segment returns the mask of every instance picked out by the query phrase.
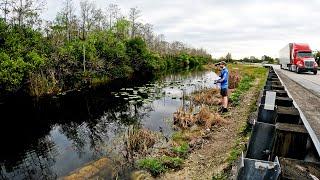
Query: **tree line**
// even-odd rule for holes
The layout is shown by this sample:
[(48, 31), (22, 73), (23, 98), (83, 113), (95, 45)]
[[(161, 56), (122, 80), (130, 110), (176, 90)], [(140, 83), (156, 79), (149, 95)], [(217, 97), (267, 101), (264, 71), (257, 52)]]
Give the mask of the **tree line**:
[(52, 21), (47, 21), (40, 18), (46, 4), (46, 0), (0, 0), (1, 17), (0, 22), (0, 93), (8, 93), (23, 89), (33, 96), (39, 96), (58, 93), (63, 91), (82, 88), (103, 83), (119, 78), (129, 78), (136, 74), (155, 74), (162, 71), (196, 66), (206, 63), (211, 60), (211, 56), (203, 49), (196, 49), (178, 41), (170, 42), (166, 41), (164, 35), (154, 33), (152, 24), (139, 22), (142, 12), (136, 7), (130, 9), (128, 15), (124, 15), (117, 4), (110, 4), (105, 8), (98, 7), (94, 2), (87, 0), (81, 0), (79, 12), (72, 0), (63, 0), (63, 7)]
[(224, 61), (226, 61), (228, 63), (242, 62), (247, 63), (261, 63), (276, 64), (278, 63), (278, 59), (277, 58), (273, 58), (269, 56), (265, 55), (263, 55), (260, 59), (254, 56), (246, 57), (239, 59), (234, 59), (229, 51), (225, 56), (220, 57), (219, 59), (215, 60), (215, 62)]

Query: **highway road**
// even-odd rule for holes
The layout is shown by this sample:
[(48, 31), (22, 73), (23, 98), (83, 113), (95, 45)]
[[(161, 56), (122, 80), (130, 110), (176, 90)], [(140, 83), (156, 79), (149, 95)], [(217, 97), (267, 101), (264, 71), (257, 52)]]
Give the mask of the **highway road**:
[(297, 74), (297, 73), (284, 70), (281, 70), (282, 73), (286, 75), (291, 79), (297, 83), (301, 85), (311, 91), (315, 94), (319, 96), (320, 96), (320, 70), (317, 75), (312, 74), (314, 73), (308, 72), (300, 74)]
[(297, 74), (293, 72), (288, 71), (275, 68), (277, 73), (290, 94), (295, 102), (297, 107), (302, 114), (301, 116), (305, 126), (307, 129), (316, 147), (319, 154), (320, 154), (320, 70), (318, 75), (314, 75), (310, 73)]

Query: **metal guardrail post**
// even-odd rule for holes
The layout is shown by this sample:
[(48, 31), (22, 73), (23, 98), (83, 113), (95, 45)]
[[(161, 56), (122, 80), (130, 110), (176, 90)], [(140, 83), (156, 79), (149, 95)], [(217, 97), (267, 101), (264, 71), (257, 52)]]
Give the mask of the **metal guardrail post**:
[(286, 86), (283, 82), (277, 71), (274, 72), (278, 75), (280, 81), (283, 85), (284, 86), (286, 91), (287, 91), (288, 95), (293, 101), (294, 106), (297, 108), (300, 114), (300, 116), (304, 125), (306, 128), (312, 140), (317, 151), (319, 156), (320, 156), (320, 142), (312, 128), (309, 123), (302, 111), (299, 107), (298, 104), (297, 104), (288, 90)]

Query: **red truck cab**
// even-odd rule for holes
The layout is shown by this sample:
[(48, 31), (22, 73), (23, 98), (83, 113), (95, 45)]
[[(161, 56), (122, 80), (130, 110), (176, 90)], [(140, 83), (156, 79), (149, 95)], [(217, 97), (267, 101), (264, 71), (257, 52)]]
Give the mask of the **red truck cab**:
[(308, 44), (302, 43), (289, 43), (289, 44), (284, 47), (284, 48), (280, 50), (280, 60), (281, 68), (288, 68), (290, 71), (294, 71), (298, 73), (305, 72), (312, 72), (315, 74), (317, 74), (318, 65), (315, 60), (312, 54), (312, 51)]

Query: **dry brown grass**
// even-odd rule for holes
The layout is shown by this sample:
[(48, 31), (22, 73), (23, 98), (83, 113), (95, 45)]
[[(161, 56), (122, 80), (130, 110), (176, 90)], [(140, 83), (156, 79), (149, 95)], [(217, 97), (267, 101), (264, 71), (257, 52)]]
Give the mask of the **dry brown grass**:
[(179, 127), (183, 129), (186, 129), (190, 127), (195, 124), (197, 124), (205, 127), (206, 128), (210, 128), (214, 125), (221, 125), (227, 122), (224, 118), (223, 118), (217, 113), (212, 113), (208, 107), (203, 105), (200, 110), (198, 114), (195, 115), (190, 112), (182, 111), (184, 110), (180, 109), (176, 112), (174, 114), (174, 124)]
[(207, 105), (211, 106), (214, 105), (219, 105), (221, 103), (220, 100), (221, 96), (219, 92), (220, 92), (220, 90), (216, 88), (210, 88), (212, 89), (207, 89), (200, 91), (197, 92), (192, 95), (192, 100), (195, 104), (200, 105), (204, 104)]
[(190, 111), (185, 111), (181, 108), (173, 114), (174, 118), (173, 117), (174, 123), (174, 125), (176, 125), (181, 128), (183, 129), (187, 129), (187, 128), (192, 126), (196, 121), (196, 117), (192, 114), (192, 111), (188, 110)]
[(229, 73), (229, 89), (233, 89), (237, 88), (240, 82), (241, 78), (241, 77), (238, 70), (230, 70)]
[(151, 131), (146, 129), (139, 129), (132, 126), (133, 127), (128, 128), (127, 132), (125, 133), (124, 140), (127, 152), (136, 152), (140, 154), (145, 154), (149, 148), (154, 147), (152, 146), (156, 143), (157, 137), (157, 135)]
[(205, 126), (205, 128), (210, 128), (214, 125), (221, 125), (227, 122), (226, 121), (224, 118), (223, 118), (217, 113), (212, 113), (207, 106), (202, 106), (199, 112), (196, 116), (197, 120), (197, 124), (198, 123)]
[[(228, 64), (229, 74), (229, 89), (235, 89), (238, 85), (241, 79), (242, 74), (240, 74), (239, 69), (241, 68), (242, 72), (243, 70), (244, 69), (248, 69), (248, 67), (246, 66), (237, 65), (236, 68), (234, 64)], [(219, 68), (220, 67), (215, 66), (215, 64), (209, 64), (204, 66), (204, 69), (208, 70), (212, 70), (213, 71), (217, 74), (219, 75), (221, 71)], [(251, 70), (252, 72), (252, 67)]]

